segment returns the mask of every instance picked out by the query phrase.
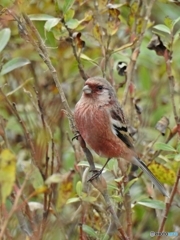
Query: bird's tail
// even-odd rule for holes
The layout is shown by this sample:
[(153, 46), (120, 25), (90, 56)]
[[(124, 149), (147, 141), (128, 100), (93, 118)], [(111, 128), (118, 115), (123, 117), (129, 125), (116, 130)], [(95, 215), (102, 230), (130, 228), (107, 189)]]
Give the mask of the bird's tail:
[(133, 163), (142, 169), (144, 173), (145, 172), (147, 174), (152, 182), (159, 190), (163, 195), (168, 197), (168, 194), (165, 188), (157, 179), (153, 174), (141, 160), (135, 157), (133, 157)]

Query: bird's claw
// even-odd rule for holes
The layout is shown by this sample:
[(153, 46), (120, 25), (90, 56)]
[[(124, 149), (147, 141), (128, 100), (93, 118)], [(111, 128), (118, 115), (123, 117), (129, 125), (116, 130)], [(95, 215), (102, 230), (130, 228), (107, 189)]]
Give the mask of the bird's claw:
[(74, 139), (78, 140), (78, 137), (81, 136), (79, 132), (78, 131), (72, 139), (73, 142)]
[(94, 173), (90, 179), (88, 179), (88, 183), (90, 181), (92, 181), (97, 178), (102, 174), (102, 169), (100, 170), (93, 170), (90, 172), (94, 172)]

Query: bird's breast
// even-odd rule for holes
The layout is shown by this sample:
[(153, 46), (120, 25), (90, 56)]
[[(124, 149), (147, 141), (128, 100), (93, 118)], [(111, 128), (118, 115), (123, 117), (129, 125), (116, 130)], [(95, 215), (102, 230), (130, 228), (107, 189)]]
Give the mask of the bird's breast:
[(75, 116), (74, 114), (76, 125), (81, 135), (85, 141), (98, 155), (109, 158), (118, 157), (119, 157), (126, 154), (125, 151), (126, 149), (123, 142), (112, 132), (110, 121), (109, 114), (106, 108), (102, 106), (102, 107), (97, 104), (98, 105), (77, 104), (75, 111)]
[(92, 137), (95, 139), (99, 138), (101, 136), (102, 138), (104, 134), (105, 136), (104, 129), (104, 119), (103, 112), (99, 106), (95, 107), (94, 105), (88, 104), (90, 105), (84, 104), (80, 104), (75, 110), (75, 119), (76, 125), (80, 133), (86, 142), (88, 142)]

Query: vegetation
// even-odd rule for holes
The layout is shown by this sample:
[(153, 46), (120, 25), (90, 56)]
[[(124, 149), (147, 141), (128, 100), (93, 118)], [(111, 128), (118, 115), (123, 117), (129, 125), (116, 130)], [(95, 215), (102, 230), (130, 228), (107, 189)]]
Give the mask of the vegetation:
[[(0, 239), (54, 239), (68, 240), (105, 239), (141, 240), (150, 239), (150, 232), (173, 232), (180, 235), (179, 223), (180, 213), (178, 200), (180, 171), (179, 167), (180, 157), (180, 96), (179, 66), (180, 58), (179, 30), (180, 20), (179, 15), (180, 5), (179, 1), (131, 0), (118, 1), (100, 0), (59, 0), (53, 1), (1, 0), (0, 23), (0, 141), (1, 145), (0, 158)], [(135, 146), (143, 160), (166, 187), (169, 193), (169, 198), (162, 196), (139, 170), (134, 171), (123, 159), (112, 159), (106, 167), (101, 178), (88, 182), (92, 174), (87, 166), (94, 167), (90, 154), (84, 144), (76, 140), (77, 132), (73, 119), (73, 109), (80, 96), (84, 81), (90, 76), (104, 76), (111, 82), (117, 91), (117, 95), (123, 107), (132, 130)], [(96, 169), (100, 169), (106, 160), (93, 154)], [(163, 235), (156, 238), (163, 239)], [(178, 239), (177, 235), (171, 239)], [(123, 65), (122, 69), (116, 68)]]

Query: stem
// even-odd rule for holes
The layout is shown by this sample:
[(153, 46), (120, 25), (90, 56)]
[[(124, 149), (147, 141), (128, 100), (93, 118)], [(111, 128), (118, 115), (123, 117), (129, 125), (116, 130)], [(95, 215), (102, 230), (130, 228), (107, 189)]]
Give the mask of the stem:
[[(177, 175), (176, 181), (173, 187), (169, 200), (170, 201), (166, 203), (166, 207), (164, 211), (164, 212), (163, 216), (164, 215), (160, 226), (158, 232), (163, 232), (164, 226), (167, 219), (168, 214), (170, 209), (175, 195), (177, 191), (179, 181), (180, 177), (180, 170), (179, 168)], [(162, 237), (160, 236), (158, 236), (157, 239), (158, 240)]]
[(173, 75), (172, 73), (171, 62), (171, 58), (170, 60), (171, 53), (168, 53), (168, 51), (166, 48), (164, 56), (165, 60), (167, 73), (169, 81), (169, 85), (170, 93), (171, 100), (174, 116), (175, 122), (176, 120), (177, 125), (180, 124), (180, 118), (178, 116), (176, 106), (175, 104), (174, 93), (175, 80)]

